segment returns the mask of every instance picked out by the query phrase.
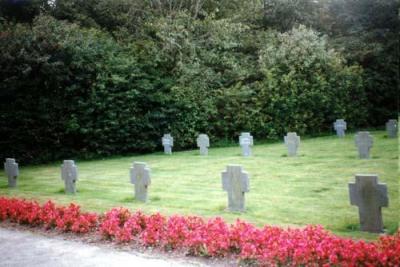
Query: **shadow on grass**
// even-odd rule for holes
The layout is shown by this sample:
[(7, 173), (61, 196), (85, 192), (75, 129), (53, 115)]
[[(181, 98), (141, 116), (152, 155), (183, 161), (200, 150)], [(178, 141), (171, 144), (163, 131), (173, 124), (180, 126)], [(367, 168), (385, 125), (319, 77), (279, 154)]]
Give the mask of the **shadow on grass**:
[(346, 223), (344, 230), (349, 231), (360, 231), (360, 225), (357, 223), (348, 223), (347, 225)]
[[(134, 196), (128, 196), (130, 197), (126, 197), (122, 199), (121, 198), (121, 202), (126, 203), (143, 203), (143, 202), (136, 200)], [(154, 196), (149, 198), (149, 202), (156, 202), (161, 201), (161, 198), (158, 196)]]
[(220, 205), (216, 206), (213, 210), (217, 210), (219, 212), (225, 213), (227, 214), (240, 215), (245, 213), (246, 212), (248, 212), (252, 210), (248, 208), (247, 206), (245, 211), (245, 212), (244, 212), (236, 211), (229, 211), (227, 206), (225, 205)]
[(325, 192), (331, 190), (330, 188), (323, 187), (321, 188), (320, 188), (312, 190), (312, 192), (316, 193), (320, 193)]
[(153, 196), (155, 197), (151, 197), (150, 200), (153, 202), (157, 202), (161, 200), (161, 197), (157, 196)]
[(57, 194), (65, 194), (65, 189), (63, 188), (61, 188), (57, 190), (54, 192)]
[(120, 202), (127, 203), (135, 202), (135, 198), (132, 196), (128, 197), (126, 197), (120, 200), (122, 201)]
[(218, 205), (216, 208), (217, 211), (222, 212), (226, 211), (226, 207), (227, 209), (226, 205)]
[[(344, 228), (339, 230), (343, 230), (346, 232), (363, 232), (361, 229), (360, 224), (356, 223), (347, 223)], [(384, 225), (384, 232), (387, 234), (392, 235), (396, 233), (398, 231), (399, 227), (397, 224), (391, 224), (389, 225)]]
[(295, 158), (306, 157), (306, 154), (302, 154), (295, 156), (288, 156), (288, 154), (281, 154), (281, 157), (290, 158)]

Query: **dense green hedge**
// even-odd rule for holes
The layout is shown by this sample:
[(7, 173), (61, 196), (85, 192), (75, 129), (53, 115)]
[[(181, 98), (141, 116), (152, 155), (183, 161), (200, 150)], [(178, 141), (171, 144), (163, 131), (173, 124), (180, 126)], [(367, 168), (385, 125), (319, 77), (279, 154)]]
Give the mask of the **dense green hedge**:
[(144, 73), (137, 62), (133, 52), (128, 48), (120, 46), (108, 35), (95, 30), (84, 30), (74, 25), (59, 22), (49, 17), (39, 17), (31, 30), (29, 26), (21, 26), (4, 29), (1, 37), (0, 50), (5, 52), (0, 56), (1, 93), (1, 124), (2, 136), (8, 137), (1, 140), (2, 156), (11, 156), (30, 161), (53, 159), (68, 156), (99, 154), (122, 153), (132, 151), (140, 152), (153, 150), (163, 126), (164, 107), (168, 94), (162, 94), (162, 87), (158, 89), (158, 78)]
[[(328, 49), (324, 38), (320, 37), (313, 31), (304, 27), (295, 28), (288, 33), (266, 32), (251, 43), (248, 29), (241, 24), (225, 20), (206, 20), (188, 25), (189, 16), (182, 14), (172, 22), (167, 19), (161, 20), (145, 29), (155, 37), (144, 40), (117, 40), (104, 32), (60, 21), (48, 16), (37, 16), (32, 26), (21, 24), (2, 24), (0, 39), (0, 50), (1, 134), (0, 149), (1, 157), (15, 157), (22, 161), (35, 162), (58, 159), (65, 157), (81, 157), (154, 151), (160, 147), (160, 137), (165, 132), (171, 132), (175, 138), (177, 149), (193, 146), (196, 135), (202, 131), (211, 135), (212, 141), (236, 139), (240, 131), (250, 131), (258, 138), (280, 138), (287, 130), (297, 131), (301, 134), (328, 131), (334, 118), (345, 117), (352, 126), (363, 124), (365, 117), (365, 97), (362, 87), (361, 69), (356, 66), (347, 66), (339, 54)], [(197, 36), (202, 33), (207, 34), (207, 40), (199, 43)]]

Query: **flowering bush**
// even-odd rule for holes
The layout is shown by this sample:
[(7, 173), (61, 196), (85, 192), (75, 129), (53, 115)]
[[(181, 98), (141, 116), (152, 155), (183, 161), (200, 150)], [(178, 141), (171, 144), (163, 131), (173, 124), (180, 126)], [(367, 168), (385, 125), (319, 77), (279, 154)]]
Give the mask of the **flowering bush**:
[(262, 228), (258, 228), (248, 223), (238, 220), (235, 224), (229, 225), (220, 218), (216, 218), (205, 221), (201, 217), (191, 216), (187, 217), (175, 215), (168, 218), (158, 213), (150, 215), (146, 215), (139, 211), (132, 213), (126, 208), (114, 208), (99, 217), (95, 214), (81, 212), (79, 206), (72, 204), (66, 207), (56, 206), (53, 202), (49, 201), (42, 206), (34, 201), (30, 201), (0, 197), (0, 221), (8, 220), (13, 222), (35, 226), (41, 226), (47, 229), (51, 228), (78, 233), (85, 233), (96, 230), (102, 237), (119, 242), (135, 242), (148, 246), (157, 246), (169, 249), (183, 249), (193, 255), (221, 256), (234, 255), (240, 259), (266, 266), (400, 266), (400, 230), (394, 236), (383, 236), (374, 242), (357, 241), (336, 236), (325, 230), (320, 226), (307, 226), (302, 229), (295, 229), (266, 226)]
[(86, 213), (80, 213), (80, 207), (74, 204), (71, 204), (67, 207), (58, 207), (58, 215), (56, 219), (56, 228), (66, 232), (71, 231), (77, 233), (86, 233), (97, 226), (98, 219), (96, 214)]
[(88, 213), (81, 213), (79, 205), (71, 204), (67, 207), (56, 207), (53, 202), (49, 201), (42, 206), (38, 203), (34, 201), (29, 201), (17, 199), (9, 199), (1, 197), (0, 200), (0, 221), (8, 219), (9, 220), (21, 224), (25, 224), (33, 226), (44, 226), (46, 229), (55, 228), (65, 232), (70, 231), (76, 233), (86, 233), (97, 228), (98, 218), (96, 214)]
[(165, 233), (163, 240), (164, 245), (166, 248), (171, 249), (184, 248), (187, 244), (187, 242), (186, 242), (189, 238), (189, 232), (190, 232), (189, 228), (188, 219), (182, 216), (171, 216), (168, 220), (166, 224), (166, 228)]
[(113, 240), (114, 239), (119, 242), (128, 242), (132, 240), (137, 234), (141, 233), (144, 228), (146, 224), (146, 217), (139, 211), (132, 215), (129, 210), (124, 208), (114, 208), (105, 214), (102, 219), (102, 222), (99, 228), (101, 235), (107, 239)]

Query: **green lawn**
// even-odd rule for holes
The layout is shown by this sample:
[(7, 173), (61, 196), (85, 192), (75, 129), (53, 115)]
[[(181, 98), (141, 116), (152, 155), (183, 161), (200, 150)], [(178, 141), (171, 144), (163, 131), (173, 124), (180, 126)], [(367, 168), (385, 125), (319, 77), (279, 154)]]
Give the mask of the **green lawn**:
[[(74, 202), (80, 204), (85, 210), (104, 211), (112, 207), (124, 206), (133, 210), (140, 209), (148, 213), (158, 211), (166, 215), (177, 214), (194, 214), (206, 217), (221, 216), (232, 223), (237, 217), (260, 226), (267, 224), (286, 226), (302, 226), (308, 224), (320, 224), (340, 235), (371, 239), (377, 236), (358, 231), (358, 207), (350, 206), (348, 194), (348, 182), (354, 181), (354, 173), (377, 173), (381, 182), (387, 183), (389, 192), (389, 208), (383, 208), (384, 225), (391, 234), (398, 227), (400, 206), (399, 198), (398, 151), (398, 140), (387, 138), (384, 132), (372, 132), (374, 139), (374, 145), (371, 152), (372, 158), (368, 160), (358, 160), (353, 134), (348, 134), (345, 139), (340, 139), (335, 136), (323, 137), (302, 140), (298, 158), (288, 158), (283, 142), (256, 145), (253, 149), (253, 157), (243, 158), (239, 147), (211, 148), (208, 156), (199, 156), (197, 150), (178, 152), (170, 156), (159, 153), (138, 156), (89, 161), (78, 161), (79, 175), (77, 195), (65, 195), (63, 191), (63, 183), (60, 177), (60, 163), (37, 166), (21, 166), (17, 189), (8, 189), (5, 174), (0, 175), (0, 195), (15, 196), (44, 201), (51, 198), (58, 203)], [(224, 210), (227, 204), (227, 194), (222, 190), (220, 176), (227, 164), (241, 164), (250, 175), (250, 192), (246, 194), (247, 213), (230, 213)], [(149, 193), (150, 201), (145, 204), (133, 200), (133, 186), (129, 181), (129, 168), (133, 161), (144, 161), (150, 166), (152, 173), (152, 182)]]

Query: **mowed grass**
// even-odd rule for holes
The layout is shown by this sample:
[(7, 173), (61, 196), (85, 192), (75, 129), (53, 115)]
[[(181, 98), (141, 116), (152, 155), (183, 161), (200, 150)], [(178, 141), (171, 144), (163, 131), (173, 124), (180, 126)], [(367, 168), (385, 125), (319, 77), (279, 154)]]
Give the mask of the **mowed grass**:
[[(103, 212), (113, 207), (122, 206), (135, 210), (140, 209), (147, 213), (159, 212), (166, 215), (178, 214), (211, 217), (220, 216), (233, 223), (237, 218), (262, 226), (266, 224), (273, 225), (299, 227), (309, 224), (319, 224), (339, 235), (357, 238), (374, 239), (378, 235), (359, 232), (357, 207), (349, 205), (348, 182), (353, 182), (355, 173), (373, 173), (379, 175), (379, 180), (387, 184), (389, 193), (389, 207), (382, 210), (386, 231), (392, 233), (398, 228), (400, 208), (399, 197), (398, 150), (398, 139), (388, 139), (383, 131), (374, 131), (374, 145), (371, 151), (372, 158), (367, 160), (359, 160), (354, 143), (354, 134), (348, 134), (343, 140), (333, 136), (306, 139), (301, 142), (298, 157), (287, 157), (286, 148), (282, 142), (254, 145), (252, 157), (242, 158), (240, 146), (209, 149), (209, 156), (200, 156), (198, 150), (175, 152), (171, 156), (160, 153), (128, 157), (123, 157), (91, 161), (76, 161), (79, 169), (78, 194), (65, 196), (60, 175), (60, 163), (37, 166), (20, 166), (20, 175), (17, 189), (8, 189), (5, 174), (0, 175), (0, 195), (20, 197), (37, 200), (42, 202), (51, 199), (60, 204), (74, 202), (80, 204), (84, 210)], [(246, 194), (246, 203), (247, 211), (243, 213), (231, 213), (226, 211), (227, 195), (221, 188), (221, 173), (228, 164), (241, 164), (250, 175), (250, 192)], [(152, 183), (149, 189), (149, 203), (140, 203), (133, 199), (133, 187), (129, 179), (129, 169), (133, 161), (144, 161), (150, 166)]]

